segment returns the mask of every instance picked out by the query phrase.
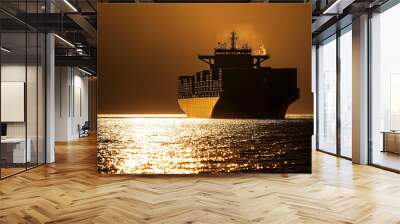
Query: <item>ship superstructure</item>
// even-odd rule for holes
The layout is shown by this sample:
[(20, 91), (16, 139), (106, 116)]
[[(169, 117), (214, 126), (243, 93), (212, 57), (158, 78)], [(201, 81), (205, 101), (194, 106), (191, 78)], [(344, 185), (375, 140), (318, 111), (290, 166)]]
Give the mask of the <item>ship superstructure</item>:
[(198, 58), (209, 65), (209, 70), (200, 71), (195, 74), (182, 76), (178, 77), (178, 88), (177, 93), (178, 103), (180, 107), (189, 117), (210, 118), (258, 118), (283, 119), (290, 104), (299, 98), (299, 90), (297, 87), (297, 70), (294, 68), (278, 68), (262, 67), (261, 63), (269, 58), (269, 54), (263, 54), (253, 55), (251, 48), (245, 45), (240, 48), (236, 47), (237, 36), (235, 32), (231, 32), (229, 47), (224, 43), (218, 43), (213, 55), (199, 55)]

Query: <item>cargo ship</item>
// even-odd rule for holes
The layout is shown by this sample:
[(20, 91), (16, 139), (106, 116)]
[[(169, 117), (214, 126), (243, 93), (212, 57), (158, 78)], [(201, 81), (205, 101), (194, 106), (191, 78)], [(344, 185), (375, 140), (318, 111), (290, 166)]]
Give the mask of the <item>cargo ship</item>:
[(188, 117), (201, 118), (252, 118), (275, 119), (284, 119), (289, 105), (299, 98), (299, 90), (297, 87), (297, 68), (280, 68), (262, 67), (261, 63), (270, 58), (266, 53), (252, 55), (252, 50), (247, 44), (239, 48), (235, 45), (238, 38), (235, 32), (232, 32), (230, 38), (230, 45), (218, 43), (213, 55), (198, 55), (198, 59), (208, 64), (210, 70), (203, 70), (191, 75), (184, 75), (178, 77), (177, 100), (181, 109)]

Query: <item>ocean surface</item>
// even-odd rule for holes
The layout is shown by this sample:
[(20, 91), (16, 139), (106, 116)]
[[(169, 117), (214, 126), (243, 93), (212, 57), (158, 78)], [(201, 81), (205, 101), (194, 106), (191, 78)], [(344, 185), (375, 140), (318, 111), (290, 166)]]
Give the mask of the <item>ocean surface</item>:
[(260, 173), (311, 173), (311, 137), (313, 129), (312, 119), (263, 120), (241, 119), (200, 119), (181, 117), (149, 117), (98, 117), (98, 169), (100, 173), (117, 174), (182, 174), (259, 172)]

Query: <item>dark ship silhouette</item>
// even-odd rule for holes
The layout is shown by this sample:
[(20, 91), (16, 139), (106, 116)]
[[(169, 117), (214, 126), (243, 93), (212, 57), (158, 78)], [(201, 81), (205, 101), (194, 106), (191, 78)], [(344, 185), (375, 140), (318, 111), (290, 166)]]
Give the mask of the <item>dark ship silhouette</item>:
[(209, 65), (210, 69), (201, 71), (193, 75), (185, 76), (179, 76), (177, 93), (178, 103), (181, 109), (186, 113), (188, 117), (209, 118), (251, 118), (284, 119), (289, 105), (299, 98), (299, 90), (297, 87), (297, 70), (294, 68), (278, 68), (262, 67), (261, 63), (270, 57), (266, 54), (252, 55), (252, 49), (246, 45), (241, 48), (236, 48), (236, 43), (237, 37), (235, 32), (231, 32), (230, 47), (226, 48), (225, 44), (219, 44), (214, 50), (214, 55), (199, 55), (198, 58)]

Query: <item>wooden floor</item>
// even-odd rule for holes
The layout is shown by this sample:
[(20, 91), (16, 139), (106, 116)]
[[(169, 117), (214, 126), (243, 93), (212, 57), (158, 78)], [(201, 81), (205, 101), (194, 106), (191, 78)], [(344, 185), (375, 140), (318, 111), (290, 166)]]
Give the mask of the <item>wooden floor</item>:
[(23, 168), (1, 168), (1, 177), (5, 177), (10, 176), (17, 173), (22, 172), (26, 170), (24, 166)]
[(400, 223), (400, 175), (372, 167), (353, 165), (348, 161), (318, 152), (313, 153), (313, 175), (246, 175), (218, 177), (161, 177), (105, 176), (96, 174), (96, 147), (94, 138), (86, 138), (85, 140), (57, 145), (57, 163), (43, 166), (4, 180), (0, 181), (0, 223), (168, 223), (320, 223)]

